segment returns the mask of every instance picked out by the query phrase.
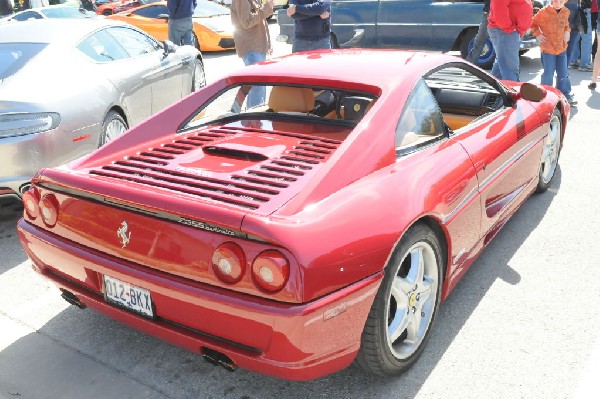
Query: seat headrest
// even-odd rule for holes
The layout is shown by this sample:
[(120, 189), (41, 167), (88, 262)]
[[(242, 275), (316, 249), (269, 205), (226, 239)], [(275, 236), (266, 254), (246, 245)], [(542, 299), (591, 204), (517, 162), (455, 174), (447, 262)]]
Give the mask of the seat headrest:
[(311, 89), (307, 88), (280, 86), (274, 86), (270, 93), (268, 105), (270, 109), (276, 112), (300, 112), (305, 113), (313, 111), (315, 102), (313, 93)]

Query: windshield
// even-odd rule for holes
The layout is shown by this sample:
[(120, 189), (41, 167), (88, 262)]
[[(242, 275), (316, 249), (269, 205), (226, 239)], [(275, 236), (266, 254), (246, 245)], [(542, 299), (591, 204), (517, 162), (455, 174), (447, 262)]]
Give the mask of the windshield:
[(196, 7), (194, 11), (194, 17), (203, 17), (203, 18), (229, 14), (229, 9), (219, 4), (209, 1), (205, 1), (199, 0)]
[(44, 49), (47, 44), (43, 43), (0, 43), (0, 79), (4, 79), (15, 73), (24, 66), (27, 62)]

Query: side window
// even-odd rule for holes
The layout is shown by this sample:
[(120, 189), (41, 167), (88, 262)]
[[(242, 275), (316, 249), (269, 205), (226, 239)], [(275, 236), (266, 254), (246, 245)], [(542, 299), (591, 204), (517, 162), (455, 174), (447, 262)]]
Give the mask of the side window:
[(159, 15), (164, 14), (168, 14), (168, 9), (166, 6), (158, 5), (153, 5), (155, 6), (146, 7), (139, 9), (135, 10), (132, 12), (133, 14), (148, 18), (158, 18)]
[(80, 51), (92, 59), (98, 62), (110, 62), (122, 59), (129, 58), (128, 54), (122, 46), (105, 30), (96, 32), (84, 39), (77, 47)]
[(431, 142), (439, 138), (443, 137), (445, 130), (441, 111), (431, 91), (424, 81), (420, 80), (415, 87), (410, 95), (403, 111), (395, 132), (395, 140), (396, 150), (402, 152), (408, 149), (413, 149), (420, 145)]
[(108, 30), (110, 33), (116, 40), (127, 52), (132, 57), (136, 57), (157, 51), (162, 48), (155, 40), (135, 30), (127, 28), (117, 27), (119, 28), (109, 28)]

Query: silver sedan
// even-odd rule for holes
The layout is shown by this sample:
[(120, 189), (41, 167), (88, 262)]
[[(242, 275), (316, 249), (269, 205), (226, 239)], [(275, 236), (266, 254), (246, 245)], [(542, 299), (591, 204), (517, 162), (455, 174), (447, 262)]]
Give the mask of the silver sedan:
[(0, 25), (0, 195), (20, 194), (28, 185), (35, 172), (41, 168), (57, 166), (85, 155), (161, 109), (205, 85), (205, 78), (201, 54), (192, 46), (175, 46), (170, 42), (161, 43), (131, 25), (100, 19), (71, 20), (45, 19)]

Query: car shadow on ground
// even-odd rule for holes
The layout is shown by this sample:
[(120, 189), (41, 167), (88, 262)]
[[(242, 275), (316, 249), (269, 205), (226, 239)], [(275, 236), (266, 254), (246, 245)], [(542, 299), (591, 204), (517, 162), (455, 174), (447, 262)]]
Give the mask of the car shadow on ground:
[[(23, 336), (0, 352), (0, 370), (10, 364), (11, 375), (28, 375), (31, 381), (38, 381), (42, 388), (45, 381), (61, 381), (63, 392), (55, 392), (60, 398), (76, 397), (80, 391), (74, 388), (90, 381), (89, 376), (82, 374), (80, 379), (73, 379), (68, 372), (57, 372), (58, 367), (51, 367), (47, 352), (37, 350), (40, 346), (40, 334), (68, 349), (54, 364), (61, 364), (79, 374), (78, 362), (90, 362), (106, 371), (107, 376), (99, 375), (94, 384), (111, 379), (113, 374), (124, 375), (127, 381), (122, 384), (134, 384), (136, 391), (144, 397), (203, 398), (233, 398), (237, 399), (331, 397), (340, 398), (384, 398), (394, 391), (394, 397), (411, 398), (416, 396), (493, 284), (500, 281), (517, 286), (521, 279), (519, 272), (509, 266), (511, 259), (543, 218), (560, 187), (562, 172), (558, 168), (551, 188), (546, 193), (530, 197), (507, 223), (468, 271), (447, 300), (442, 304), (429, 342), (421, 358), (409, 371), (399, 376), (386, 378), (367, 374), (352, 366), (347, 369), (314, 381), (302, 382), (285, 381), (242, 370), (233, 373), (204, 362), (200, 356), (141, 333), (95, 312), (88, 310), (83, 311), (71, 306), (53, 316), (34, 333)], [(63, 303), (56, 290), (55, 302), (39, 304), (48, 308), (62, 309)], [(0, 271), (19, 265), (25, 258), (24, 253), (16, 261), (12, 261)], [(85, 396), (89, 398), (106, 397), (94, 386), (90, 393), (101, 393)], [(480, 358), (485, 358), (484, 348), (472, 347), (472, 351), (482, 351)], [(19, 245), (16, 237), (10, 237), (11, 245)], [(517, 304), (507, 304), (507, 312), (510, 307)], [(18, 385), (10, 388), (19, 391)]]

